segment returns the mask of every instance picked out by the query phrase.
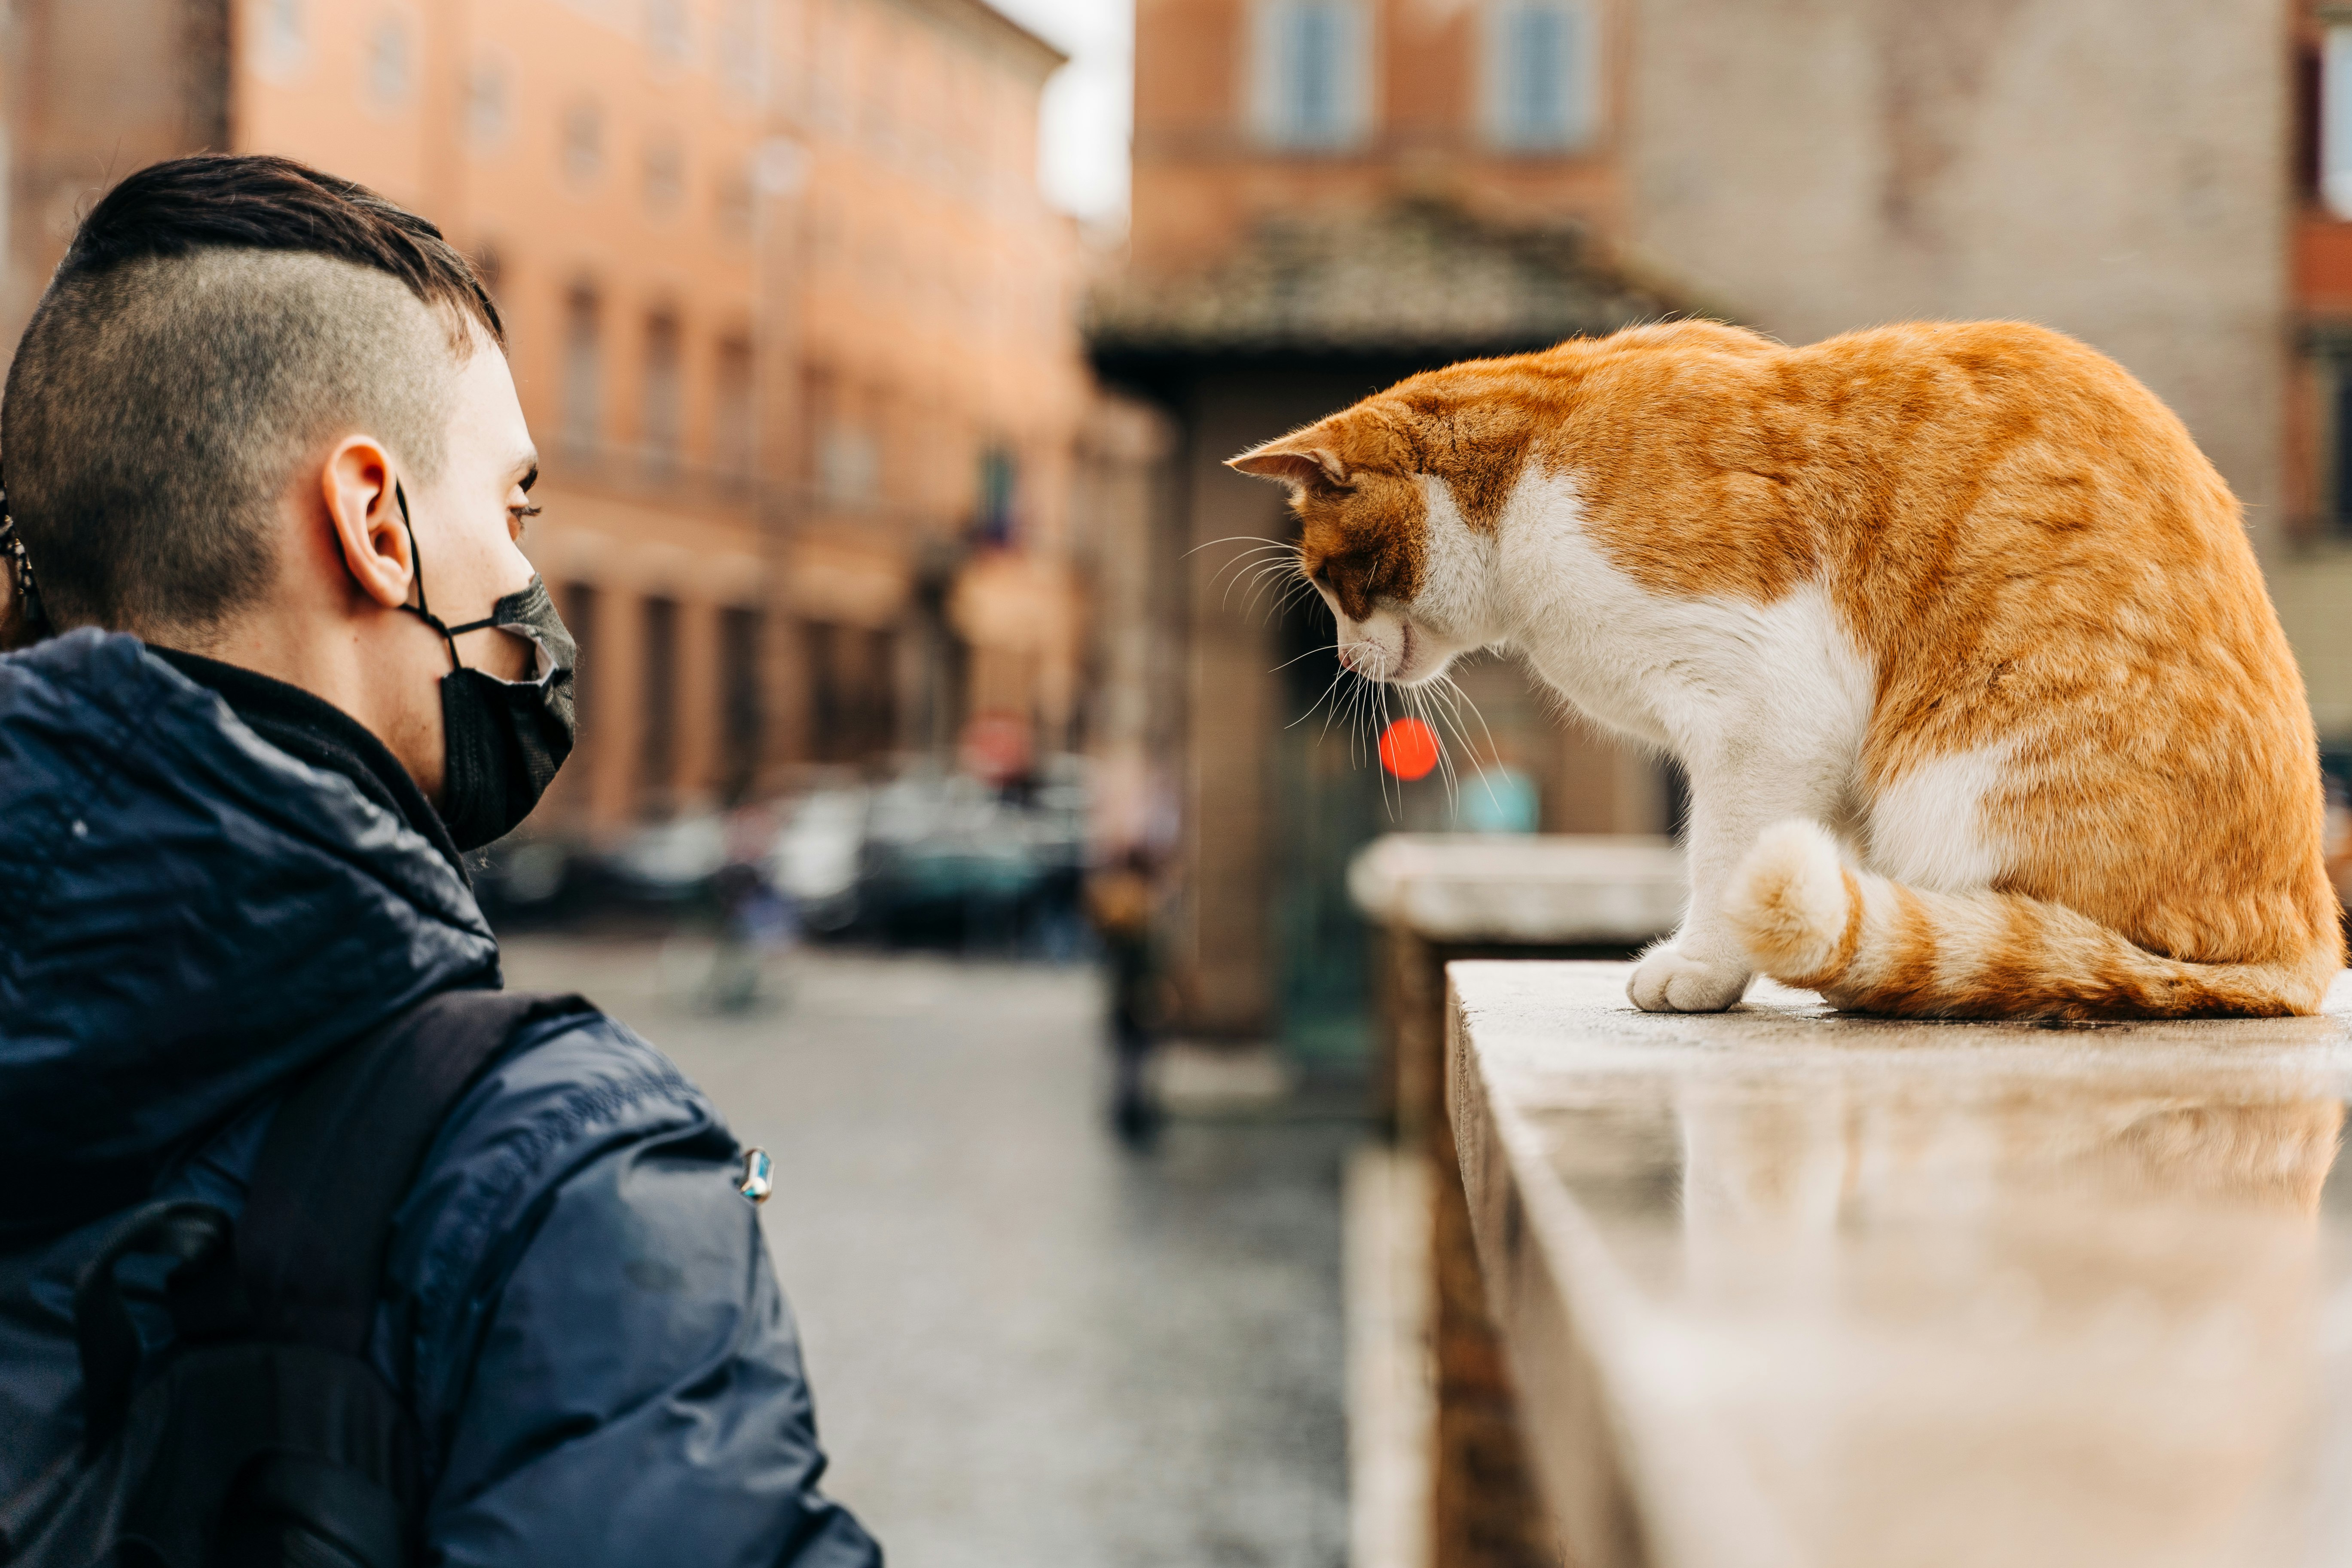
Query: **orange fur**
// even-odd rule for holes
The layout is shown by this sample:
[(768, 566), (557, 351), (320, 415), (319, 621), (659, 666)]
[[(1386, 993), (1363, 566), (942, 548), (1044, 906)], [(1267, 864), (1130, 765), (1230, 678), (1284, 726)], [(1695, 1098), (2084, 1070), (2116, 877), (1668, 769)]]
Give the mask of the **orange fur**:
[(1791, 349), (1717, 323), (1680, 321), (1419, 375), (1234, 463), (1292, 484), (1302, 523), (1300, 565), (1353, 621), (1385, 604), (1410, 615), (1430, 573), (1430, 524), (1418, 475), (1442, 479), (1469, 530), (1491, 534), (1525, 475), (1572, 479), (1583, 534), (1624, 577), (1660, 599), (1772, 605), (1809, 584), (1822, 590), (1875, 682), (1857, 764), (1852, 851), (1867, 873), (1872, 805), (1922, 767), (1999, 743), (2006, 762), (1980, 809), (2004, 863), (1989, 885), (1840, 896), (1823, 954), (1747, 870), (1726, 893), (1755, 962), (1853, 1006), (1898, 1014), (2073, 1016), (2311, 1012), (2343, 957), (2338, 907), (2322, 865), (2322, 791), (2302, 684), (2228, 489), (2170, 410), (2113, 361), (2063, 335), (2021, 323), (1908, 323)]

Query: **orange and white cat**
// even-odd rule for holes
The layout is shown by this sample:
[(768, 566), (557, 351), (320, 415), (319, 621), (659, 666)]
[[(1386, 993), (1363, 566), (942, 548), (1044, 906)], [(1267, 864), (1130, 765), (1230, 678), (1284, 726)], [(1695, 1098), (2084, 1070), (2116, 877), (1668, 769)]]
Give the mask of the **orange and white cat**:
[(2323, 794), (2305, 695), (2229, 489), (2174, 415), (2116, 363), (2063, 335), (2020, 323), (1902, 324), (1791, 349), (1736, 328), (1690, 321), (1421, 374), (1232, 462), (1289, 486), (1302, 525), (1298, 563), (1338, 617), (1342, 660), (1370, 679), (1415, 685), (1472, 648), (1508, 647), (1591, 720), (1678, 758), (1690, 778), (1691, 907), (1681, 929), (1638, 963), (1629, 994), (1645, 1010), (1710, 1011), (1736, 1004), (1758, 970), (1857, 1010), (1899, 1015), (2069, 1018), (2311, 1013), (2344, 961), (2337, 904), (2322, 865)]

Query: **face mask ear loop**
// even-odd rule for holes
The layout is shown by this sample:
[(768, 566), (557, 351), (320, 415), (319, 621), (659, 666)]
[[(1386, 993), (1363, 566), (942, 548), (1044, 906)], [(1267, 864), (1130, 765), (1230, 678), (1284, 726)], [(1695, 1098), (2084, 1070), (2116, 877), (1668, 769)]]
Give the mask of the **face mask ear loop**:
[(457, 651), (453, 630), (430, 612), (422, 578), (421, 551), (415, 539), (404, 487), (395, 479), (395, 498), (411, 547), (412, 574), (417, 602), (412, 605), (404, 602), (402, 606), (418, 616), (443, 636), (455, 671), (465, 668)]
[(54, 628), (48, 622), (28, 556), (21, 542), (7, 503), (4, 476), (0, 476), (0, 568), (10, 574), (17, 626), (26, 645), (54, 634)]

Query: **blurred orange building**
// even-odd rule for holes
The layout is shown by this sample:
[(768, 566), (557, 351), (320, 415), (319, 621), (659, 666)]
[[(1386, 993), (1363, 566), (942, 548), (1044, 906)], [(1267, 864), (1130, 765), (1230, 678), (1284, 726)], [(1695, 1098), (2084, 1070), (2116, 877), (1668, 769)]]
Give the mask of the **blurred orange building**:
[(243, 0), (235, 34), (229, 129), (236, 149), (281, 153), (362, 182), (432, 217), (481, 265), (508, 322), (516, 383), (542, 455), (542, 516), (527, 545), (582, 641), (583, 744), (555, 808), (605, 824), (749, 787), (776, 750), (768, 721), (775, 552), (762, 533), (757, 464), (756, 324), (762, 239), (753, 167), (766, 129), (758, 6), (572, 5), (554, 0), (391, 0), (391, 4)]
[(890, 748), (940, 750), (980, 716), (1045, 750), (1067, 748), (1075, 719), (1081, 624), (1073, 561), (1072, 468), (1091, 385), (1076, 330), (1079, 240), (1073, 222), (1045, 205), (1036, 181), (1038, 94), (1064, 57), (978, 0), (787, 0), (779, 6), (777, 119), (793, 139), (799, 232), (787, 315), (797, 323), (797, 419), (787, 467), (794, 526), (785, 590), (809, 672), (808, 756), (850, 763)]
[(804, 766), (948, 750), (976, 712), (1047, 749), (1070, 742), (1079, 628), (1066, 498), (1088, 384), (1073, 322), (1076, 235), (1035, 185), (1037, 96), (1062, 57), (977, 0), (130, 0), (102, 8), (26, 0), (12, 8), (5, 86), (13, 142), (6, 330), (23, 319), (73, 219), (113, 174), (200, 146), (281, 153), (367, 184), (432, 217), (480, 263), (509, 326), (512, 367), (543, 458), (531, 552), (582, 642), (583, 745), (538, 825), (591, 833), (786, 786)]

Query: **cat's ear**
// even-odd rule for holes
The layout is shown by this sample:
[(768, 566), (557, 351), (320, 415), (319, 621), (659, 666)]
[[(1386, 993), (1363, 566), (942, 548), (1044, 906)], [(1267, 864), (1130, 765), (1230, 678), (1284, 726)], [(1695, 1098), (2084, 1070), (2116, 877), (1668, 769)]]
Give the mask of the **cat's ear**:
[(1283, 482), (1296, 490), (1318, 484), (1343, 488), (1349, 481), (1349, 472), (1339, 456), (1327, 447), (1286, 437), (1227, 460), (1227, 466), (1243, 473)]

